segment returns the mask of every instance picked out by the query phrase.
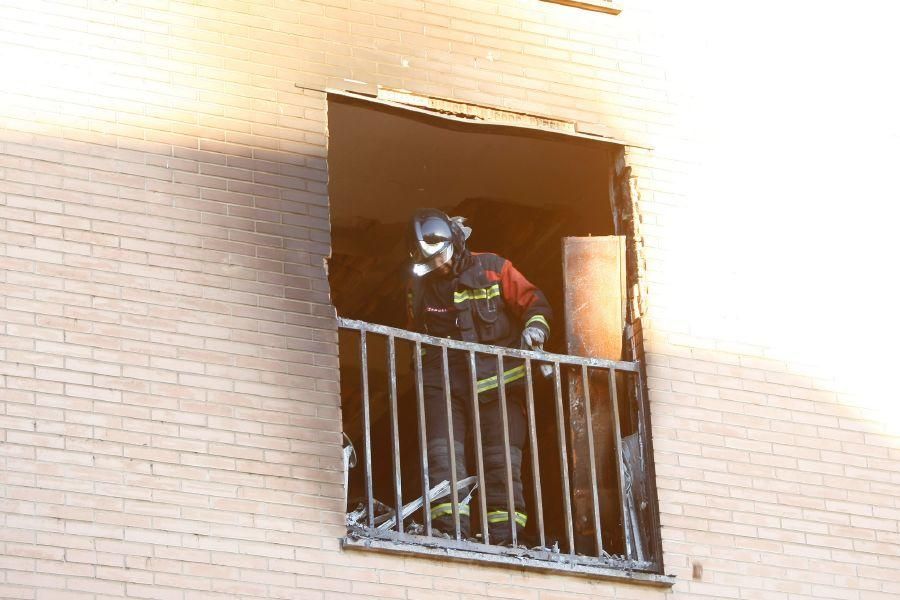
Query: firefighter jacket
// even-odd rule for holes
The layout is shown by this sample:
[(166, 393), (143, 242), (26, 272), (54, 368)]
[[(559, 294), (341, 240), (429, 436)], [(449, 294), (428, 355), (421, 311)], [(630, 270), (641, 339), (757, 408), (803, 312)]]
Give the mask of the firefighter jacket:
[[(543, 293), (523, 276), (507, 259), (491, 253), (465, 253), (456, 266), (453, 303), (460, 340), (506, 347), (520, 347), (522, 329), (531, 326), (541, 328), (549, 340), (551, 309)], [(428, 333), (423, 302), (425, 278), (413, 277), (411, 282), (408, 295), (408, 315), (410, 328), (416, 331)], [(476, 357), (477, 387), (479, 394), (498, 388), (496, 356), (478, 353)], [(522, 379), (526, 373), (522, 359), (504, 358), (504, 380), (509, 383)], [(484, 396), (480, 400), (485, 401), (490, 397)]]

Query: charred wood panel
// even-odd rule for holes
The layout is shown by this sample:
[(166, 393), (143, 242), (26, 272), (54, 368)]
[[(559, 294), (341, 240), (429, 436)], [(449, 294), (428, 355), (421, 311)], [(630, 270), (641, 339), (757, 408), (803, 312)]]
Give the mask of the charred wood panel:
[[(579, 551), (590, 552), (594, 550), (596, 536), (594, 512), (594, 478), (597, 486), (603, 549), (610, 554), (623, 554), (625, 550), (614, 438), (613, 422), (608, 371), (592, 369), (587, 379), (587, 393), (580, 373), (570, 373), (568, 381), (570, 430), (572, 454), (573, 516), (575, 522), (576, 544)], [(625, 240), (622, 235), (584, 238), (569, 237), (563, 239), (563, 251), (567, 354), (620, 360), (623, 356), (623, 333), (625, 322)], [(625, 390), (623, 382), (617, 381), (616, 389)], [(596, 475), (592, 477), (592, 460)]]

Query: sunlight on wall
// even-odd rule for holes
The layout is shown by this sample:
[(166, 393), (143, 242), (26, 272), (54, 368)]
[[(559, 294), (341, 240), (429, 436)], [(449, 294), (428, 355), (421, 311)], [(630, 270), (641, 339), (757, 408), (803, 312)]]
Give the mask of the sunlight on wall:
[(111, 76), (111, 69), (108, 63), (98, 58), (29, 47), (8, 47), (0, 49), (0, 62), (3, 66), (4, 91), (40, 98), (56, 98), (62, 100), (62, 94), (66, 91), (92, 92), (97, 90), (95, 86), (107, 84)]
[[(38, 133), (57, 134), (57, 126), (78, 128), (104, 132), (106, 128), (101, 124), (105, 113), (95, 104), (87, 103), (80, 97), (89, 94), (93, 97), (112, 79), (108, 63), (101, 60), (82, 56), (72, 56), (30, 48), (0, 48), (0, 75), (5, 83), (0, 94), (0, 119), (5, 118), (5, 126), (11, 129), (19, 129)], [(107, 113), (106, 120), (115, 122), (115, 117)]]
[[(900, 330), (900, 294), (895, 257), (900, 256), (894, 234), (900, 213), (895, 164), (900, 157), (900, 80), (893, 75), (900, 44), (894, 28), (900, 20), (900, 6), (873, 0), (852, 3), (799, 0), (790, 3), (737, 5), (713, 0), (629, 0), (619, 18), (625, 23), (636, 12), (649, 11), (654, 23), (648, 28), (644, 15), (634, 16), (641, 43), (665, 68), (667, 96), (672, 105), (675, 126), (655, 139), (653, 154), (686, 162), (683, 172), (666, 174), (673, 198), (655, 193), (650, 202), (671, 203), (655, 230), (664, 264), (650, 274), (654, 326), (693, 339), (704, 339), (785, 362), (791, 371), (808, 373), (893, 434), (900, 434), (900, 404), (888, 382)], [(570, 12), (574, 27), (580, 13)]]
[(117, 15), (101, 6), (91, 9), (60, 7), (60, 15), (52, 14), (38, 4), (23, 3), (11, 6), (0, 6), (0, 21), (4, 35), (0, 43), (0, 123), (11, 129), (56, 134), (59, 127), (115, 134), (127, 124), (141, 127), (144, 114), (165, 120), (181, 99), (197, 99), (197, 90), (185, 89), (176, 78), (185, 73), (185, 67), (170, 59), (164, 36), (155, 34), (162, 26), (152, 21), (128, 21), (129, 27), (143, 27), (143, 31), (113, 25)]
[[(700, 0), (630, 0), (621, 16), (595, 15), (589, 18), (617, 18), (627, 28), (630, 8), (643, 28), (643, 10), (651, 9), (658, 23), (640, 32), (641, 41), (663, 63), (676, 125), (655, 143), (654, 154), (687, 161), (683, 172), (672, 175), (679, 192), (672, 211), (660, 225), (665, 262), (653, 282), (651, 302), (658, 326), (693, 336), (748, 344), (791, 365), (818, 367), (839, 380), (835, 385), (847, 390), (848, 401), (876, 408), (886, 424), (900, 434), (900, 403), (884, 392), (898, 335), (897, 251), (894, 230), (898, 221), (897, 160), (900, 155), (900, 93), (894, 60), (900, 53), (900, 40), (894, 31), (900, 12), (895, 4), (869, 0), (852, 3), (798, 1), (771, 6)], [(116, 124), (121, 110), (140, 116), (145, 110), (145, 95), (151, 88), (163, 104), (194, 95), (167, 80), (166, 49), (129, 42), (126, 54), (97, 44), (103, 34), (68, 28), (64, 18), (49, 24), (20, 17), (18, 9), (1, 8), (0, 19), (7, 34), (0, 48), (0, 123), (12, 129), (17, 124), (82, 127), (102, 132)], [(574, 8), (525, 0), (520, 4), (574, 19), (587, 18)]]
[[(679, 132), (696, 148), (696, 163), (685, 179), (684, 209), (664, 233), (672, 253), (667, 261), (670, 310), (690, 323), (691, 334), (745, 342), (765, 348), (767, 354), (792, 364), (816, 367), (835, 378), (835, 387), (847, 391), (842, 400), (875, 410), (887, 428), (900, 435), (900, 410), (886, 383), (897, 342), (899, 300), (894, 232), (898, 215), (895, 169), (900, 147), (900, 81), (891, 76), (893, 57), (900, 56), (900, 42), (893, 31), (900, 9), (881, 2), (860, 2), (852, 6), (815, 2), (786, 3), (773, 10), (736, 9), (724, 2), (670, 3), (661, 16), (669, 32), (661, 46), (677, 107)], [(666, 153), (665, 142), (656, 151)]]

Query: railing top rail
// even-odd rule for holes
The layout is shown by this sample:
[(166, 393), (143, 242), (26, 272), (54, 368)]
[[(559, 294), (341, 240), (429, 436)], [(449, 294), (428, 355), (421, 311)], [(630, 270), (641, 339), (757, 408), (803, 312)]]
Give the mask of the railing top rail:
[(388, 326), (370, 323), (363, 321), (337, 317), (339, 327), (390, 336), (397, 338), (461, 350), (469, 350), (496, 355), (500, 352), (505, 356), (549, 362), (557, 362), (563, 364), (577, 365), (633, 372), (637, 372), (639, 367), (637, 362), (619, 361), (597, 358), (592, 358), (502, 347), (437, 337)]

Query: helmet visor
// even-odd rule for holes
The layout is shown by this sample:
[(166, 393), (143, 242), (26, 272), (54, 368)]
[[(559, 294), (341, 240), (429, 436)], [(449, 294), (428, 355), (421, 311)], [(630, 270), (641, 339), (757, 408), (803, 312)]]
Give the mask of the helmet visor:
[(414, 264), (413, 272), (416, 276), (421, 276), (438, 268), (452, 259), (453, 251), (452, 230), (446, 221), (437, 217), (430, 216), (413, 222), (413, 230), (410, 242), (410, 255)]
[(453, 255), (453, 245), (448, 243), (441, 250), (427, 258), (423, 257), (421, 254), (413, 257), (413, 265), (412, 270), (414, 275), (420, 277), (442, 266), (450, 261)]

